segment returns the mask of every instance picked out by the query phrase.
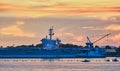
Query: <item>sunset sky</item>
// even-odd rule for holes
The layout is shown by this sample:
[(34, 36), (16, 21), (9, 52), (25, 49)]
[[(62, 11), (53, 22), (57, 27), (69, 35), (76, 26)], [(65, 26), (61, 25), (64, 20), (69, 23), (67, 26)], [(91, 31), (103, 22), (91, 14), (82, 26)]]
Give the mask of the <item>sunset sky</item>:
[(54, 33), (55, 31), (54, 39), (58, 38), (57, 37), (62, 40), (62, 43), (68, 43), (80, 45), (85, 45), (86, 40), (87, 41), (86, 37), (88, 36), (93, 42), (99, 38), (109, 33), (112, 33), (109, 36), (96, 43), (95, 45), (106, 46), (104, 45), (119, 46), (120, 44), (120, 0), (0, 0), (0, 46), (9, 46), (13, 45), (17, 46), (18, 45), (22, 45), (37, 44), (42, 42), (40, 40), (47, 35), (48, 35), (48, 30), (52, 25), (54, 28)]

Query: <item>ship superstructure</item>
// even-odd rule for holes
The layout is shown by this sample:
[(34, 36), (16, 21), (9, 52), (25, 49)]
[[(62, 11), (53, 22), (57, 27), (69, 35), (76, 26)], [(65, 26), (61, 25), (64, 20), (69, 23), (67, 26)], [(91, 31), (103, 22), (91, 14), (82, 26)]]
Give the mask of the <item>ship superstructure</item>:
[(52, 26), (49, 30), (49, 37), (48, 39), (46, 35), (46, 38), (44, 38), (40, 41), (42, 41), (43, 48), (46, 49), (53, 49), (58, 48), (61, 42), (62, 41), (57, 38), (56, 40), (53, 39), (54, 31), (53, 33), (53, 28)]

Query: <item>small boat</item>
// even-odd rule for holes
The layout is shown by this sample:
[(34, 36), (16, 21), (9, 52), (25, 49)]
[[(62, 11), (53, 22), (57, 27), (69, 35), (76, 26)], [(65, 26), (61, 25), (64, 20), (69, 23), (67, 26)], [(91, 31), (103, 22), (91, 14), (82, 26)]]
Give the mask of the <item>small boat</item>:
[(90, 60), (86, 59), (81, 62), (90, 62)]
[(108, 62), (110, 62), (110, 59), (105, 60)]
[(116, 58), (111, 61), (115, 62), (118, 62), (118, 59)]

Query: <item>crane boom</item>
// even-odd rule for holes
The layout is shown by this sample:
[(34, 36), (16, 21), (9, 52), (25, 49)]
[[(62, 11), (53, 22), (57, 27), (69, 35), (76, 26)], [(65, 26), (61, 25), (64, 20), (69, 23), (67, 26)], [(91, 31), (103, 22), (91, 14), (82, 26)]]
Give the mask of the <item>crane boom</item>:
[(93, 44), (90, 40), (88, 36), (87, 38), (88, 42), (86, 43), (87, 47), (88, 47), (92, 48), (93, 46)]
[(95, 43), (106, 37), (110, 35), (110, 34), (111, 33), (107, 34), (93, 42), (94, 43)]
[(87, 39), (89, 42), (90, 44), (91, 42), (89, 38), (88, 36)]

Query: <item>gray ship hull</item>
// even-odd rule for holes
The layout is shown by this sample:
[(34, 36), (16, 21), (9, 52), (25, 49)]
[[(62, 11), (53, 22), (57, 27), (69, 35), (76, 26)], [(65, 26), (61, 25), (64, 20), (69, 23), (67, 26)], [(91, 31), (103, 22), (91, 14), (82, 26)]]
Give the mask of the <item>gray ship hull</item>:
[(66, 48), (61, 48), (49, 50), (47, 49), (43, 49), (37, 48), (31, 47), (33, 48), (4, 48), (0, 49), (0, 58), (101, 58), (106, 57), (106, 50), (102, 48), (91, 48), (93, 49), (89, 48), (68, 48), (70, 49)]

